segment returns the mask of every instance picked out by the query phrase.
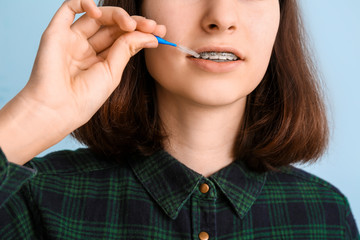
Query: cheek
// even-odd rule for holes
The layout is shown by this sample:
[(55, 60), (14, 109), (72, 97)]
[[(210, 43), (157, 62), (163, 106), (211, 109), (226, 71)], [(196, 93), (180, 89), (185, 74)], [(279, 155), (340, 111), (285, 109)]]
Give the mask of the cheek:
[(169, 56), (169, 51), (171, 54), (175, 48), (167, 46), (159, 45), (158, 48), (154, 49), (144, 49), (145, 53), (145, 60), (148, 71), (150, 74), (155, 80), (164, 78), (164, 76), (172, 76), (168, 74), (171, 72), (172, 66), (172, 61), (170, 57)]
[(155, 20), (159, 24), (166, 25), (166, 34), (165, 39), (171, 42), (179, 43), (180, 44), (187, 41), (190, 35), (190, 39), (194, 31), (196, 32), (200, 30), (199, 25), (201, 17), (201, 13), (203, 10), (202, 5), (203, 7), (204, 0), (143, 0), (142, 10), (142, 14), (147, 18)]
[(280, 16), (279, 12), (275, 11), (274, 10), (274, 14), (263, 18), (261, 21), (257, 20), (256, 24), (252, 24), (249, 31), (252, 37), (250, 42), (251, 46), (251, 54), (249, 54), (249, 61), (251, 61), (252, 68), (253, 74), (259, 73), (258, 74), (262, 78), (266, 71), (271, 57), (274, 45), (278, 30)]
[(165, 88), (170, 90), (174, 88), (179, 87), (176, 79), (181, 76), (181, 71), (178, 70), (182, 67), (180, 62), (175, 62), (171, 57), (171, 53), (177, 54), (175, 53), (173, 48), (165, 46), (160, 46), (156, 49), (145, 49), (145, 60), (148, 71), (155, 81)]

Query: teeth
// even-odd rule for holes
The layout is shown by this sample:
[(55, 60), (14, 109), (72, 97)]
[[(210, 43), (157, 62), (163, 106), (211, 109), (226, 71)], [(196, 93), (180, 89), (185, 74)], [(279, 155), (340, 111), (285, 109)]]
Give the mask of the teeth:
[(237, 56), (232, 53), (228, 52), (203, 52), (198, 54), (200, 54), (200, 57), (198, 58), (206, 59), (219, 62), (228, 61), (234, 61), (239, 59)]

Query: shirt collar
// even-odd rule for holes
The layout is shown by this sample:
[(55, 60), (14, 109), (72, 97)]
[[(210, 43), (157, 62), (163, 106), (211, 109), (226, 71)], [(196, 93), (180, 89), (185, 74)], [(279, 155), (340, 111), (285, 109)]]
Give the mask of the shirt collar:
[[(146, 190), (170, 218), (175, 219), (178, 215), (182, 207), (196, 189), (204, 177), (196, 172), (187, 167), (164, 151), (160, 151), (148, 157), (142, 156), (133, 156), (129, 158), (129, 163), (135, 174)], [(236, 161), (209, 177), (209, 179), (215, 183), (231, 203), (240, 218), (243, 218), (249, 210), (259, 195), (266, 180), (266, 174), (260, 174), (254, 173), (248, 170), (241, 161)]]

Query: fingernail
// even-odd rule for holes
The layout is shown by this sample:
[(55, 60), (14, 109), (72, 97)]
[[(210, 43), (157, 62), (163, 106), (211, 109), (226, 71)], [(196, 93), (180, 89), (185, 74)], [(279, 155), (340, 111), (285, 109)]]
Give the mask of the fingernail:
[(157, 25), (156, 21), (151, 19), (147, 20), (150, 21), (148, 22), (154, 25)]

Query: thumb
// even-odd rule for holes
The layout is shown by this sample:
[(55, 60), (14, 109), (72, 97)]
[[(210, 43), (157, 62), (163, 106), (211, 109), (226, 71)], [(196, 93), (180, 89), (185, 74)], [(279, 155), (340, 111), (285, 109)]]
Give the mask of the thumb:
[(118, 38), (111, 47), (105, 60), (111, 73), (114, 80), (120, 80), (123, 70), (131, 57), (138, 53), (141, 49), (146, 48), (155, 48), (158, 46), (158, 42), (153, 34), (144, 33), (136, 31), (135, 32), (127, 33)]

